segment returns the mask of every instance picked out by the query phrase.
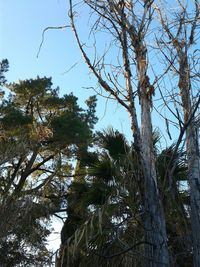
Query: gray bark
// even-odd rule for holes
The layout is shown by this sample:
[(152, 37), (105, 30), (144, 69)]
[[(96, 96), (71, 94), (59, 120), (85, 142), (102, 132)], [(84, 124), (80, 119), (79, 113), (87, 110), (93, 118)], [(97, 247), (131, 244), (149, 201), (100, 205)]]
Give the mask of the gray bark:
[(165, 219), (162, 204), (159, 197), (159, 193), (157, 183), (157, 177), (155, 165), (155, 160), (153, 150), (153, 134), (151, 118), (152, 97), (154, 93), (154, 88), (150, 83), (149, 78), (147, 75), (147, 69), (148, 67), (146, 57), (147, 50), (145, 45), (142, 40), (139, 44), (139, 46), (134, 46), (135, 50), (137, 63), (138, 83), (138, 91), (141, 107), (141, 133), (140, 144), (141, 160), (143, 171), (145, 186), (144, 185), (145, 203), (145, 220), (144, 224), (145, 228), (145, 267), (164, 267), (169, 266), (169, 256), (167, 242), (167, 237)]
[[(198, 38), (195, 34), (199, 20), (199, 16), (200, 12), (199, 7), (199, 2), (194, 0), (194, 16), (190, 23), (191, 28), (185, 27), (184, 23), (187, 21), (189, 14), (187, 10), (188, 6), (187, 5), (183, 6), (179, 1), (180, 10), (181, 10), (179, 19), (176, 23), (177, 31), (175, 36), (171, 30), (172, 27), (169, 28), (170, 23), (166, 19), (159, 8), (157, 8), (161, 21), (164, 30), (167, 34), (172, 45), (172, 49), (175, 49), (178, 60), (179, 69), (177, 72), (179, 76), (179, 82), (178, 87), (179, 87), (183, 111), (184, 117), (184, 126), (186, 130), (186, 149), (188, 165), (188, 178), (190, 189), (190, 193), (191, 215), (190, 213), (192, 231), (193, 251), (194, 267), (200, 267), (200, 158), (198, 138), (198, 132), (199, 130), (197, 126), (195, 128), (195, 115), (193, 110), (197, 109), (199, 103), (199, 99), (192, 107), (191, 97), (191, 93), (190, 66), (188, 52), (190, 47), (196, 42), (197, 42)], [(174, 62), (170, 62), (170, 64), (174, 65)]]
[(198, 138), (198, 129), (199, 128), (195, 129), (194, 113), (192, 117), (192, 108), (190, 96), (191, 83), (190, 82), (189, 67), (188, 63), (187, 54), (179, 51), (180, 64), (179, 73), (180, 73), (179, 82), (179, 87), (182, 100), (183, 109), (184, 113), (184, 123), (186, 124), (190, 119), (190, 123), (186, 130), (186, 149), (188, 164), (188, 178), (190, 189), (191, 218), (192, 233), (193, 247), (193, 251), (194, 267), (200, 267), (200, 158)]
[(147, 100), (143, 99), (141, 105), (142, 103), (142, 131), (141, 135), (142, 145), (142, 155), (144, 164), (145, 178), (145, 237), (146, 241), (145, 250), (146, 262), (145, 267), (154, 267), (169, 266), (169, 259), (167, 243), (166, 224), (165, 226), (164, 214), (161, 201), (160, 203), (159, 195), (156, 178), (155, 162), (153, 153), (152, 138), (152, 130), (150, 112), (150, 108)]
[(196, 133), (193, 125), (190, 126), (186, 132), (187, 144), (188, 169), (189, 180), (190, 190), (190, 194), (191, 216), (192, 236), (193, 242), (193, 251), (194, 267), (199, 267), (200, 265), (200, 162), (198, 142)]

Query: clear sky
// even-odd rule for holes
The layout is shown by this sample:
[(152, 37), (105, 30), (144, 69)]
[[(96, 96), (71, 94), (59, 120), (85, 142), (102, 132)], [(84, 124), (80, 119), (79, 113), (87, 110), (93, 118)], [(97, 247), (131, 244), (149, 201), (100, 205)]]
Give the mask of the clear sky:
[[(16, 82), (19, 80), (34, 78), (38, 75), (41, 76), (51, 76), (55, 87), (59, 85), (61, 94), (73, 92), (79, 99), (82, 106), (88, 96), (95, 94), (93, 90), (83, 89), (83, 87), (87, 87), (96, 86), (96, 82), (90, 74), (88, 69), (81, 57), (79, 51), (75, 42), (73, 34), (69, 28), (61, 30), (53, 30), (46, 32), (44, 42), (38, 58), (37, 57), (38, 48), (41, 42), (42, 32), (47, 26), (61, 26), (68, 23), (68, 14), (67, 7), (68, 1), (62, 0), (0, 0), (0, 59), (7, 58), (10, 64), (10, 69), (6, 76), (9, 82)], [(98, 130), (111, 126), (117, 128), (125, 133), (130, 139), (131, 135), (128, 115), (114, 102), (108, 101), (102, 98), (98, 100), (97, 113), (99, 120), (97, 127)], [(75, 63), (75, 67), (68, 71)]]

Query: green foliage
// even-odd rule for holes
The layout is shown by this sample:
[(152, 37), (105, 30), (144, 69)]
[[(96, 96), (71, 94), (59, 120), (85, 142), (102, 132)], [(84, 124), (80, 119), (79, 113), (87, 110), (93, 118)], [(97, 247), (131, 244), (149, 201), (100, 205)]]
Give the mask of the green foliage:
[(37, 110), (37, 103), (38, 105), (41, 103), (49, 96), (55, 91), (51, 89), (52, 83), (51, 78), (45, 78), (47, 77), (42, 78), (38, 77), (36, 79), (32, 79), (28, 80), (20, 81), (17, 83), (9, 84), (7, 87), (11, 90), (14, 103), (20, 107), (21, 108), (25, 108), (25, 110), (26, 114), (30, 114), (33, 110)]
[[(42, 203), (35, 203), (32, 197), (25, 197), (24, 198), (7, 203), (6, 205), (4, 202), (4, 207), (1, 206), (1, 210), (0, 214), (4, 216), (1, 222), (1, 228), (3, 232), (7, 228), (5, 233), (1, 239), (0, 246), (0, 262), (6, 266), (17, 266), (21, 265), (26, 266), (39, 265), (43, 264), (47, 261), (50, 256), (50, 252), (46, 249), (46, 245), (47, 237), (50, 233), (48, 225), (49, 224), (48, 219), (49, 214), (46, 206), (45, 208)], [(2, 211), (3, 207), (9, 209), (5, 212)], [(9, 228), (9, 222), (13, 226)], [(13, 222), (8, 219), (12, 218)]]
[(98, 133), (98, 139), (100, 144), (104, 149), (108, 150), (110, 156), (115, 160), (116, 160), (123, 155), (127, 155), (130, 149), (125, 139), (124, 135), (120, 133), (117, 131), (115, 131), (111, 128), (101, 133)]
[(5, 114), (0, 120), (1, 127), (3, 128), (6, 134), (6, 135), (10, 136), (14, 136), (13, 137), (18, 135), (21, 134), (25, 135), (26, 132), (27, 134), (29, 130), (29, 126), (31, 126), (32, 122), (32, 118), (28, 115), (24, 114), (19, 110), (13, 107), (8, 107), (6, 111), (6, 107), (4, 110), (4, 114)]
[(90, 138), (91, 134), (90, 130), (87, 125), (82, 119), (82, 116), (78, 116), (78, 114), (73, 111), (64, 111), (58, 116), (54, 116), (54, 117), (51, 121), (51, 125), (53, 132), (53, 141), (63, 142), (68, 145), (73, 144), (80, 144), (84, 142), (84, 140), (88, 140)]
[(112, 162), (107, 154), (104, 154), (102, 158), (94, 163), (88, 170), (88, 174), (96, 177), (97, 180), (98, 178), (105, 181), (106, 182), (113, 180), (115, 173), (115, 169)]
[(3, 59), (0, 63), (0, 86), (4, 85), (6, 83), (5, 72), (7, 72), (9, 68), (9, 63), (7, 59)]
[(94, 125), (97, 123), (98, 119), (95, 115), (96, 105), (97, 100), (96, 96), (90, 96), (88, 100), (86, 100), (86, 105), (87, 103), (88, 108), (85, 118), (91, 129), (93, 129)]
[[(85, 154), (83, 158), (87, 158), (87, 154), (92, 155), (91, 162), (86, 160), (82, 161), (82, 168), (77, 170), (82, 178), (77, 175), (69, 188), (67, 196), (67, 216), (61, 235), (62, 244), (60, 257), (63, 261), (63, 266), (69, 265), (73, 267), (77, 266), (126, 266), (126, 260), (130, 263), (130, 258), (133, 266), (140, 266), (143, 262), (142, 258), (135, 259), (132, 255), (138, 255), (144, 253), (143, 247), (144, 241), (143, 223), (144, 219), (144, 199), (142, 194), (143, 178), (140, 165), (133, 145), (128, 144), (124, 136), (117, 131), (110, 129), (96, 135), (96, 143), (99, 149), (92, 153), (85, 150)], [(159, 139), (159, 135), (155, 132), (154, 139), (156, 162), (158, 177), (163, 199), (166, 215), (170, 250), (172, 254), (184, 251), (190, 258), (191, 244), (188, 238), (188, 225), (189, 225), (186, 208), (188, 206), (187, 195), (187, 190), (180, 187), (179, 182), (184, 181), (186, 173), (186, 166), (184, 157), (184, 153), (175, 150), (174, 145), (160, 151), (155, 147)], [(172, 177), (174, 190), (169, 190), (169, 178), (165, 168), (170, 168), (175, 165)], [(185, 261), (177, 256), (177, 263), (181, 265)], [(66, 257), (62, 255), (62, 249), (65, 249), (65, 253)], [(122, 259), (125, 263), (121, 264)]]
[(164, 179), (166, 175), (166, 170), (168, 170), (168, 174), (171, 170), (171, 166), (174, 166), (174, 176), (176, 180), (177, 181), (182, 180), (182, 181), (187, 179), (187, 167), (186, 162), (185, 153), (181, 152), (181, 150), (179, 150), (175, 151), (175, 144), (172, 144), (172, 145), (165, 149), (158, 155), (156, 163), (157, 169), (161, 179)]
[[(77, 154), (81, 147), (87, 148), (88, 144), (91, 143), (92, 133), (92, 128), (96, 119), (94, 112), (96, 103), (95, 97), (90, 99), (88, 105), (88, 110), (83, 110), (77, 103), (78, 99), (72, 94), (66, 95), (59, 97), (59, 88), (53, 89), (51, 78), (38, 78), (22, 81), (7, 85), (7, 89), (10, 91), (9, 98), (3, 98), (0, 107), (0, 124), (1, 128), (0, 145), (1, 151), (0, 164), (0, 172), (1, 176), (0, 185), (0, 215), (2, 219), (0, 222), (1, 233), (0, 234), (0, 262), (6, 266), (44, 266), (46, 261), (50, 256), (50, 252), (46, 248), (46, 243), (47, 237), (50, 233), (50, 224), (52, 215), (61, 212), (65, 201), (66, 189), (69, 183), (69, 179), (67, 177), (72, 175), (73, 169), (71, 162), (77, 159)], [(6, 250), (8, 257), (4, 257)]]
[(112, 193), (112, 189), (105, 184), (101, 182), (95, 182), (95, 184), (94, 182), (85, 196), (84, 202), (87, 203), (87, 206), (92, 205), (103, 205), (107, 200), (111, 194)]

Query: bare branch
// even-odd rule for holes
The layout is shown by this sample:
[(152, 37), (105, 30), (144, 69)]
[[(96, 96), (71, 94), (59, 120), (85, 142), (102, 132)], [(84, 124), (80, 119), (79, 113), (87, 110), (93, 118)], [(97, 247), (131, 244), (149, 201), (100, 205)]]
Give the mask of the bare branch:
[(42, 33), (42, 39), (40, 44), (39, 47), (37, 54), (36, 58), (37, 57), (38, 59), (43, 43), (44, 43), (44, 39), (45, 33), (49, 30), (59, 30), (67, 28), (70, 28), (70, 26), (66, 25), (62, 26), (50, 26), (45, 28)]

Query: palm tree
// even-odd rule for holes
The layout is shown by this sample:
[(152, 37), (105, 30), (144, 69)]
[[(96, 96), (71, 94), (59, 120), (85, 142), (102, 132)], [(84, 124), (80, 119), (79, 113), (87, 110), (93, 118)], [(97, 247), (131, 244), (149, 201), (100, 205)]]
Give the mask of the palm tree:
[[(144, 234), (144, 216), (145, 216), (143, 188), (144, 184), (138, 157), (134, 144), (129, 144), (125, 138), (124, 135), (112, 129), (97, 134), (95, 144), (98, 148), (98, 152), (91, 152), (85, 151), (79, 164), (75, 178), (70, 187), (67, 198), (68, 204), (67, 208), (68, 212), (68, 217), (64, 225), (62, 232), (61, 258), (62, 264), (57, 266), (70, 266), (74, 267), (89, 266), (120, 266), (124, 267), (144, 265), (144, 247), (145, 243)], [(186, 166), (184, 160), (184, 154), (179, 151), (175, 153), (173, 145), (159, 152), (156, 146), (159, 136), (154, 132), (154, 137), (156, 162), (156, 166), (159, 179), (159, 185), (166, 214), (169, 243), (169, 247), (173, 260), (171, 266), (191, 266), (188, 260), (186, 265), (184, 265), (185, 259), (191, 255), (191, 243), (187, 242), (190, 236), (187, 209), (187, 192), (184, 187), (181, 188), (180, 184), (186, 177)], [(169, 191), (169, 178), (166, 169), (170, 167), (169, 162), (174, 164), (173, 183), (170, 187), (174, 189)]]

